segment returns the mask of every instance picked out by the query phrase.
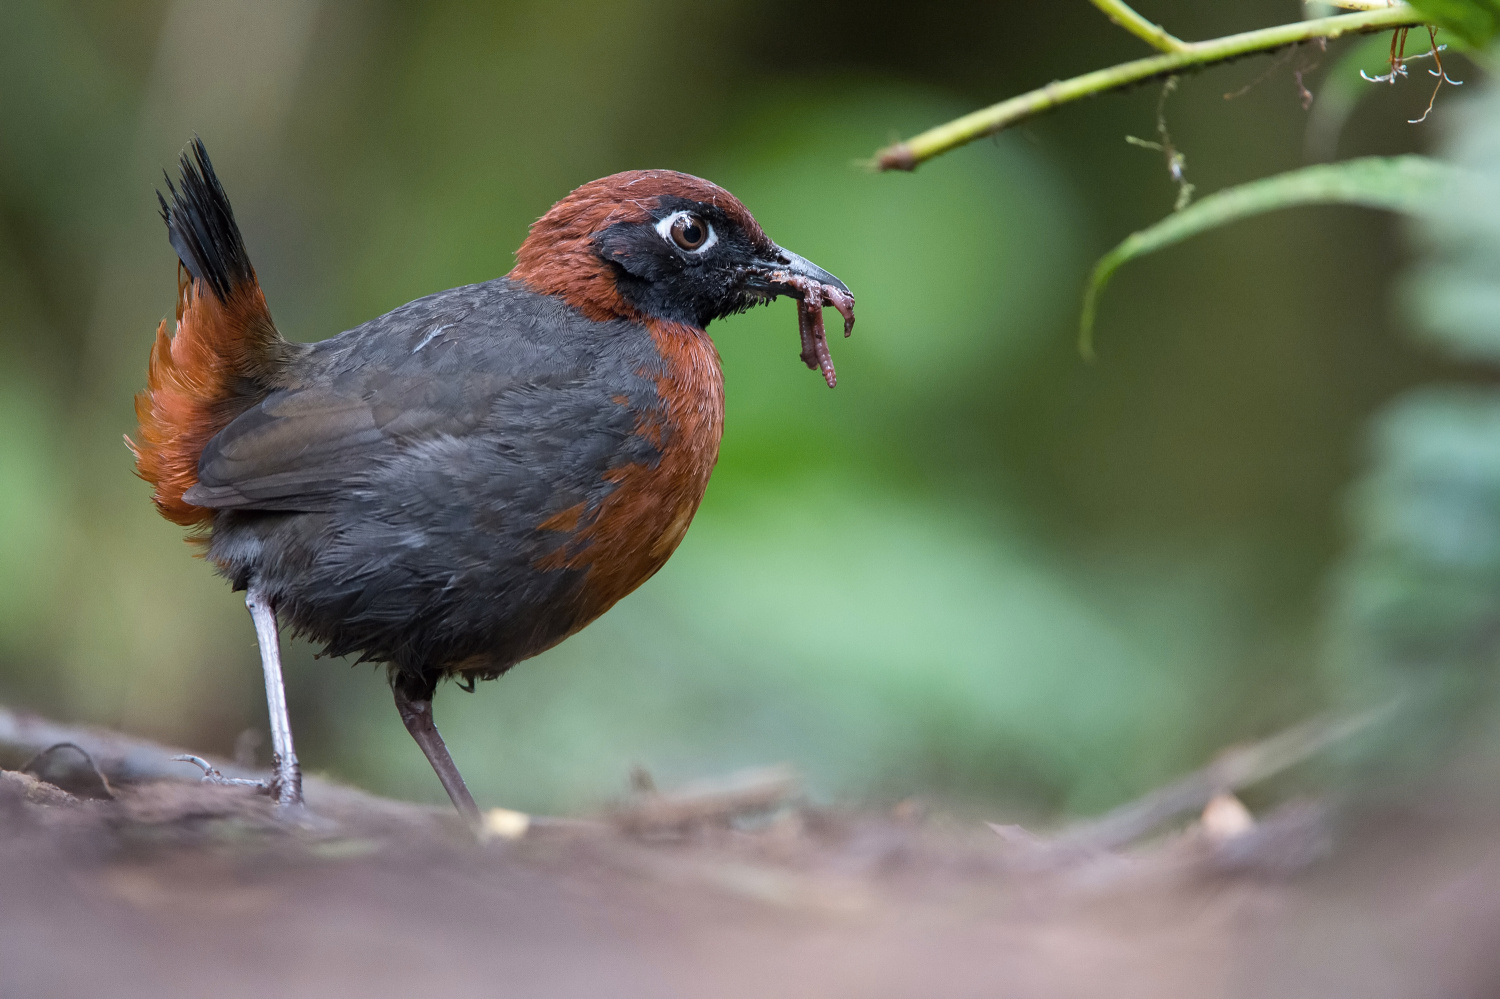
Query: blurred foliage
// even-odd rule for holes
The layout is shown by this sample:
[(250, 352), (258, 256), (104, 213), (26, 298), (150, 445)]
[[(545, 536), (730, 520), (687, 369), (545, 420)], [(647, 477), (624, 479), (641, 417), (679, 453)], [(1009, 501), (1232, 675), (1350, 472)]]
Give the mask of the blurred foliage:
[(1270, 211), (1312, 204), (1347, 204), (1409, 212), (1426, 212), (1438, 191), (1455, 180), (1443, 165), (1425, 156), (1369, 157), (1338, 163), (1311, 166), (1217, 191), (1179, 210), (1147, 228), (1132, 234), (1098, 261), (1088, 281), (1080, 319), (1080, 348), (1087, 357), (1093, 355), (1093, 330), (1098, 298), (1118, 269), (1130, 261), (1230, 223)]
[(1431, 19), (1445, 31), (1449, 32), (1470, 48), (1482, 49), (1500, 33), (1500, 0), (1409, 0), (1412, 6)]
[[(1500, 392), (1483, 383), (1419, 389), (1395, 401), (1377, 419), (1371, 469), (1354, 493), (1352, 551), (1341, 576), (1332, 634), (1336, 661), (1355, 692), (1367, 697), (1406, 696), (1411, 724), (1395, 733), (1408, 752), (1443, 747), (1472, 730), (1471, 721), (1493, 722), (1500, 655)], [(1428, 251), (1408, 285), (1407, 305), (1419, 328), (1439, 349), (1465, 360), (1482, 363), (1483, 382), (1493, 381), (1493, 366), (1500, 358), (1500, 89), (1491, 84), (1464, 105), (1447, 153), (1461, 168), (1419, 234)]]
[[(1333, 209), (1256, 219), (1142, 261), (1104, 305), (1111, 346), (1100, 365), (1079, 365), (1070, 335), (1088, 260), (1169, 209), (1174, 191), (1159, 160), (1120, 141), (1155, 125), (1155, 89), (1093, 101), (901, 176), (870, 176), (853, 164), (883, 142), (997, 97), (1131, 56), (1139, 47), (1088, 5), (954, 4), (943, 18), (866, 4), (459, 4), (40, 0), (0, 10), (0, 582), (0, 700), (227, 753), (240, 731), (265, 725), (252, 632), (241, 603), (153, 512), (121, 446), (153, 329), (172, 304), (174, 264), (149, 192), (195, 130), (214, 153), (278, 323), (294, 339), (320, 339), (424, 293), (505, 273), (529, 222), (574, 185), (620, 169), (664, 165), (709, 176), (739, 194), (775, 239), (842, 276), (859, 296), (856, 334), (833, 345), (841, 382), (834, 393), (798, 364), (794, 312), (783, 302), (713, 327), (727, 370), (728, 417), (722, 458), (698, 521), (666, 570), (586, 632), (471, 696), (442, 692), (437, 717), (481, 800), (535, 809), (589, 807), (618, 790), (633, 762), (673, 779), (786, 758), (810, 771), (819, 794), (893, 798), (918, 793), (1047, 811), (1104, 807), (1192, 766), (1226, 743), (1276, 730), (1329, 703), (1345, 680), (1319, 672), (1318, 598), (1339, 547), (1338, 511), (1365, 418), (1395, 392), (1430, 379), (1435, 365), (1389, 334), (1384, 288), (1402, 261), (1387, 220)], [(1285, 62), (1249, 61), (1186, 80), (1168, 108), (1172, 133), (1204, 191), (1296, 167), (1305, 137), (1295, 73), (1319, 88), (1316, 52)], [(319, 661), (294, 643), (287, 658), (292, 712), (304, 764), (387, 791), (439, 801), (443, 794), (398, 722), (378, 671)], [(1412, 126), (1431, 90), (1372, 86), (1343, 129), (1347, 154), (1413, 152), (1430, 132)], [(1282, 2), (1221, 6), (1162, 0), (1149, 13), (1183, 37), (1205, 37), (1286, 19)]]

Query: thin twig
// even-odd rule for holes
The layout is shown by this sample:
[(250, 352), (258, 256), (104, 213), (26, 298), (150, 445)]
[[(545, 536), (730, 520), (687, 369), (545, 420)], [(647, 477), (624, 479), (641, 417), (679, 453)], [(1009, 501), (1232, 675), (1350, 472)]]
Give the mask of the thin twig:
[(1346, 14), (1266, 28), (1207, 41), (1186, 43), (1182, 50), (1136, 60), (1053, 83), (964, 116), (878, 151), (872, 165), (879, 170), (910, 170), (932, 158), (1057, 107), (1082, 98), (1120, 89), (1157, 77), (1166, 76), (1296, 44), (1424, 24), (1421, 14), (1404, 5), (1356, 14)]
[(1090, 0), (1094, 5), (1108, 16), (1112, 22), (1161, 51), (1166, 52), (1183, 51), (1189, 44), (1167, 32), (1159, 25), (1149, 21), (1121, 0)]
[[(1403, 5), (1403, 0), (1321, 0), (1323, 5), (1353, 11), (1365, 11), (1384, 10)], [(1304, 0), (1304, 7), (1311, 7), (1316, 5), (1309, 0)]]
[(1437, 45), (1435, 29), (1428, 27), (1431, 45), (1429, 54), (1433, 57), (1436, 64), (1436, 70), (1429, 70), (1430, 75), (1437, 77), (1437, 81), (1435, 85), (1427, 107), (1419, 118), (1408, 120), (1409, 124), (1418, 124), (1424, 122), (1432, 112), (1437, 95), (1443, 83), (1447, 82), (1455, 86), (1461, 86), (1463, 81), (1454, 81), (1447, 75), (1442, 63), (1440, 53), (1444, 46)]
[(1096, 819), (1072, 825), (1047, 842), (1050, 848), (1065, 854), (1083, 855), (1122, 848), (1146, 835), (1180, 814), (1200, 810), (1216, 795), (1237, 790), (1265, 780), (1358, 733), (1391, 714), (1389, 706), (1346, 719), (1309, 721), (1254, 744), (1229, 749), (1207, 766)]
[(1179, 77), (1171, 76), (1165, 81), (1158, 102), (1156, 112), (1156, 128), (1159, 141), (1151, 142), (1132, 136), (1126, 136), (1127, 143), (1143, 148), (1155, 150), (1163, 154), (1170, 179), (1178, 188), (1178, 194), (1174, 206), (1174, 211), (1180, 211), (1189, 204), (1196, 189), (1194, 185), (1187, 181), (1185, 174), (1186, 164), (1185, 155), (1178, 150), (1172, 140), (1166, 121), (1165, 107), (1167, 99), (1177, 88)]
[(742, 771), (717, 780), (684, 786), (665, 793), (654, 790), (637, 794), (630, 800), (612, 810), (610, 817), (617, 827), (635, 833), (679, 830), (693, 826), (727, 821), (740, 815), (772, 811), (797, 795), (800, 787), (800, 776), (792, 767), (783, 765)]
[(186, 776), (182, 767), (171, 764), (170, 758), (184, 751), (151, 741), (101, 729), (61, 724), (39, 716), (16, 711), (0, 706), (0, 746), (32, 755), (60, 743), (71, 743), (84, 748), (100, 770), (117, 783), (162, 779), (181, 779)]
[(1278, 55), (1262, 73), (1237, 90), (1223, 94), (1223, 99), (1227, 101), (1234, 100), (1247, 94), (1257, 87), (1272, 75), (1279, 68), (1292, 58), (1291, 57), (1298, 51), (1294, 48), (1287, 48), (1282, 54)]
[[(61, 724), (42, 717), (0, 706), (0, 750), (33, 754), (56, 743), (67, 742), (83, 747), (117, 791), (120, 785), (161, 780), (185, 781), (193, 779), (183, 766), (171, 758), (185, 753), (181, 749), (108, 730)], [(368, 828), (411, 829), (449, 822), (450, 809), (417, 805), (385, 799), (311, 775), (304, 784), (310, 805), (320, 816), (342, 822), (346, 818)], [(248, 771), (211, 758), (207, 761), (218, 770), (245, 777), (270, 777), (268, 772)]]
[[(137, 784), (155, 780), (190, 781), (192, 776), (173, 756), (188, 756), (179, 748), (105, 729), (62, 723), (0, 705), (0, 753), (34, 753), (57, 742), (73, 742), (87, 751), (117, 791), (122, 784)], [(435, 828), (455, 829), (455, 815), (449, 805), (422, 805), (386, 798), (310, 774), (303, 785), (310, 807), (320, 820), (327, 819), (373, 834), (398, 834)], [(545, 816), (530, 816), (533, 828), (604, 828), (596, 823), (584, 823), (574, 819), (551, 819)], [(253, 771), (210, 757), (201, 761), (215, 769), (245, 778), (259, 777), (269, 781), (270, 771)]]
[[(84, 759), (98, 780), (106, 797), (113, 799), (116, 795), (107, 778), (90, 753), (76, 742), (68, 741), (60, 741), (40, 750), (18, 768), (19, 772), (32, 774), (32, 768), (56, 751), (62, 749), (72, 749)], [(34, 772), (32, 776), (40, 776)]]

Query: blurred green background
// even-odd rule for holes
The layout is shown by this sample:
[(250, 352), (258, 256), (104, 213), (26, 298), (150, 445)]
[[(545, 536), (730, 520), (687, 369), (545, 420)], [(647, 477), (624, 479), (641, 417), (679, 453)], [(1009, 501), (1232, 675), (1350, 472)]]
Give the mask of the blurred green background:
[[(212, 150), (280, 328), (293, 339), (321, 339), (428, 292), (505, 273), (529, 223), (576, 184), (625, 168), (670, 167), (704, 175), (736, 192), (775, 239), (843, 277), (859, 298), (855, 337), (832, 344), (841, 384), (832, 393), (798, 362), (794, 310), (786, 301), (715, 325), (729, 396), (723, 455), (701, 512), (680, 551), (658, 576), (584, 633), (470, 696), (445, 687), (436, 715), (480, 802), (536, 810), (584, 810), (620, 793), (633, 763), (667, 782), (786, 759), (804, 768), (822, 799), (881, 802), (918, 794), (966, 807), (1048, 814), (1102, 809), (1197, 764), (1223, 745), (1276, 730), (1341, 699), (1351, 671), (1321, 668), (1330, 569), (1344, 547), (1343, 497), (1363, 462), (1364, 420), (1385, 401), (1441, 369), (1402, 337), (1389, 289), (1407, 254), (1396, 219), (1348, 209), (1311, 209), (1238, 224), (1129, 267), (1112, 286), (1099, 319), (1100, 361), (1086, 366), (1072, 346), (1078, 298), (1091, 259), (1129, 232), (1167, 213), (1177, 195), (1158, 154), (1126, 144), (1126, 133), (1153, 138), (1159, 86), (1089, 100), (905, 175), (872, 175), (857, 164), (886, 142), (1033, 86), (1144, 53), (1085, 2), (911, 5), (663, 2), (641, 4), (123, 3), (38, 1), (0, 6), (0, 702), (224, 753), (265, 715), (252, 630), (242, 603), (155, 513), (123, 447), (154, 326), (172, 310), (175, 265), (151, 192), (195, 131)], [(1184, 79), (1165, 112), (1200, 193), (1302, 164), (1309, 139), (1295, 75), (1317, 92), (1344, 45), (1234, 64)], [(287, 654), (291, 708), (303, 765), (388, 793), (441, 802), (443, 793), (396, 717), (380, 670), (319, 659), (297, 642)], [(1336, 145), (1340, 156), (1422, 150), (1441, 133), (1447, 105), (1415, 127), (1431, 88), (1418, 79), (1366, 91)], [(1208, 37), (1299, 18), (1293, 0), (1211, 4), (1157, 0), (1138, 7), (1183, 38)]]

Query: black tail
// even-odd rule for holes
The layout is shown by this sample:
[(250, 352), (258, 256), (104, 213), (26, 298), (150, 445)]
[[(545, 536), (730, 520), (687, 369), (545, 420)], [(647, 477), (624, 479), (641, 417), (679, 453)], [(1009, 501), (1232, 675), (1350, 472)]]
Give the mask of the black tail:
[(216, 176), (203, 142), (196, 135), (180, 159), (180, 192), (165, 173), (171, 203), (158, 191), (161, 214), (168, 227), (170, 242), (182, 263), (196, 280), (207, 284), (221, 302), (226, 302), (236, 287), (256, 280), (228, 199)]

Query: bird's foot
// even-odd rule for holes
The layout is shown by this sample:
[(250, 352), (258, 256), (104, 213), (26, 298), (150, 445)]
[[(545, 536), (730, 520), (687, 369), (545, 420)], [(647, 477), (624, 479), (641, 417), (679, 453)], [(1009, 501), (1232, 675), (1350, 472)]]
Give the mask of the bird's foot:
[(249, 787), (260, 793), (269, 794), (273, 793), (273, 783), (264, 780), (227, 777), (200, 757), (188, 754), (171, 757), (175, 761), (191, 763), (202, 769), (201, 783), (229, 786)]
[(279, 819), (302, 828), (324, 831), (335, 827), (327, 819), (316, 817), (306, 809), (302, 793), (300, 767), (294, 762), (290, 767), (279, 765), (270, 780), (228, 777), (200, 757), (188, 754), (172, 757), (173, 760), (195, 764), (203, 771), (201, 782), (221, 786), (245, 787), (276, 800), (275, 813)]
[(293, 816), (301, 815), (304, 810), (304, 802), (300, 764), (296, 757), (284, 758), (279, 754), (273, 754), (274, 770), (268, 789), (270, 794), (276, 799), (278, 812)]

